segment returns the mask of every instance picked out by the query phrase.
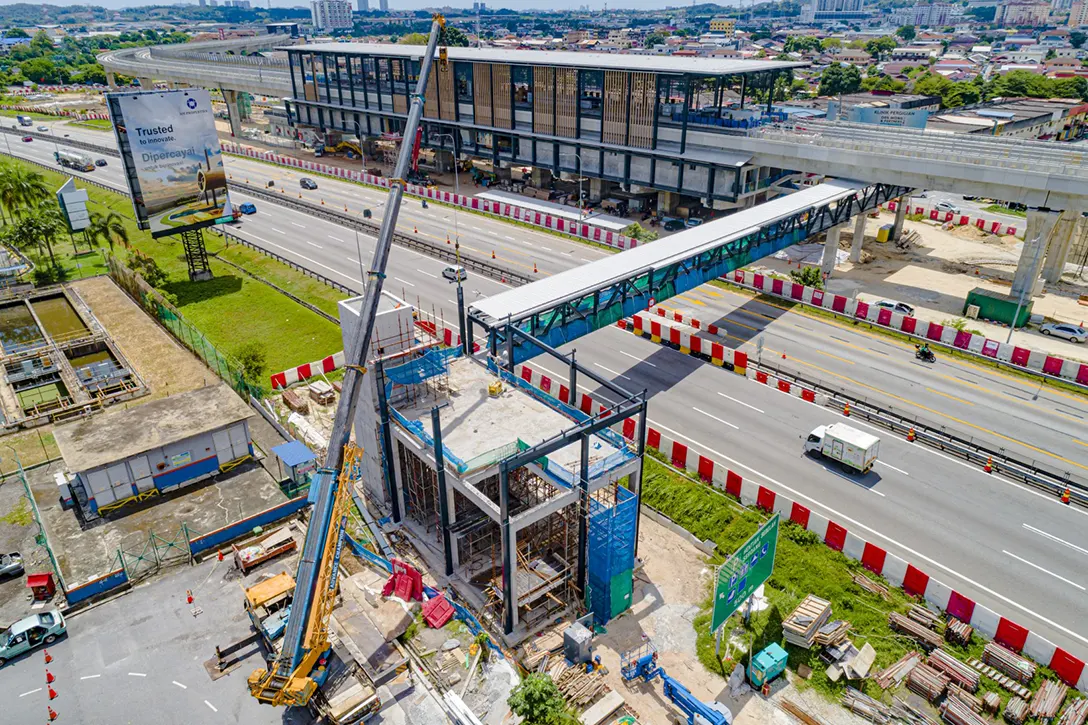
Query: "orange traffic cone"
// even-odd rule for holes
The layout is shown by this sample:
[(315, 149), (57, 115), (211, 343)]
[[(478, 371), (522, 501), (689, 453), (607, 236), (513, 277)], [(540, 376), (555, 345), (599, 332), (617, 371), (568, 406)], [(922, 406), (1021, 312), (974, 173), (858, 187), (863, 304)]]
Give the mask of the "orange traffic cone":
[(224, 560), (224, 556), (222, 550), (218, 550), (217, 553), (217, 558), (220, 562)]
[(56, 691), (51, 687), (52, 686), (48, 687), (48, 692), (49, 700), (52, 700), (59, 696), (58, 695)]
[(907, 442), (911, 442), (915, 441), (916, 436), (914, 427), (913, 426), (909, 428), (907, 436)]
[(194, 601), (193, 596), (191, 590), (187, 590), (186, 596), (187, 602), (187, 603), (191, 605)]
[(538, 270), (537, 265), (534, 261), (534, 273), (538, 273)]
[(449, 243), (450, 245), (451, 241), (449, 234), (447, 234), (447, 236), (446, 241), (448, 245)]
[(988, 456), (987, 462), (984, 467), (984, 472), (991, 473), (993, 468), (992, 463), (992, 456)]
[(1071, 494), (1070, 490), (1067, 486), (1061, 493), (1061, 502), (1066, 505), (1070, 505), (1070, 500)]
[(781, 354), (781, 359), (787, 359), (787, 356), (784, 350)]
[(345, 204), (344, 211), (347, 212), (348, 212), (348, 208)]
[(850, 413), (850, 405), (847, 401), (844, 405), (843, 414), (845, 417), (849, 417)]
[(51, 655), (49, 654), (47, 649), (45, 650), (44, 651), (44, 658), (45, 664), (47, 664), (51, 663), (53, 659)]
[(417, 233), (418, 235), (418, 230), (417, 226), (414, 225), (413, 228), (414, 233)]
[(492, 259), (496, 259), (496, 255), (494, 250), (493, 249), (491, 256)]
[(51, 684), (55, 681), (55, 677), (46, 669), (46, 682), (47, 684)]
[(47, 706), (48, 718), (50, 722), (55, 721), (59, 717), (58, 713), (54, 711), (51, 707)]

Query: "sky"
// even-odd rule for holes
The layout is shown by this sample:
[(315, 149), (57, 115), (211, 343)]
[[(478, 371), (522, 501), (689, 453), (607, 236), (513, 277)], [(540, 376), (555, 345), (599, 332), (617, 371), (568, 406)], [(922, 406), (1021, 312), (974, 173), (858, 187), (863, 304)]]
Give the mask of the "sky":
[[(675, 0), (664, 2), (660, 0), (616, 0), (610, 3), (603, 0), (550, 0), (543, 5), (549, 10), (576, 9), (587, 3), (593, 10), (629, 8), (644, 10), (686, 4)], [(412, 10), (440, 6), (463, 8), (472, 7), (472, 0), (390, 0), (390, 9), (408, 9)], [(40, 4), (65, 5), (94, 5), (114, 9), (144, 6), (155, 4), (169, 4), (165, 2), (150, 2), (146, 0), (53, 0), (53, 2)], [(489, 8), (508, 8), (521, 11), (529, 11), (542, 6), (541, 0), (504, 0), (495, 2), (485, 2)], [(273, 8), (302, 7), (308, 8), (310, 3), (297, 0), (270, 0)], [(716, 0), (718, 4), (725, 6), (739, 4), (740, 0)], [(254, 5), (267, 5), (268, 0), (252, 0)], [(377, 6), (379, 0), (371, 0), (372, 5)], [(353, 6), (357, 6), (357, 0), (352, 0)]]

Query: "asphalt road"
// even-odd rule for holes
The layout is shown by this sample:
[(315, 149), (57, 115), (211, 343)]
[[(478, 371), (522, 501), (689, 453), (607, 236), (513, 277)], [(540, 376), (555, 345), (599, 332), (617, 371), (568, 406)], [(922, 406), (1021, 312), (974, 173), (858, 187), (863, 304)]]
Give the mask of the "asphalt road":
[(913, 202), (924, 205), (945, 201), (958, 208), (961, 212), (971, 215), (982, 215), (1015, 226), (1019, 229), (1024, 227), (1026, 223), (1026, 217), (1000, 212), (984, 211), (985, 207), (990, 205), (990, 201), (968, 200), (961, 195), (942, 191), (927, 191), (925, 197), (912, 197)]
[[(820, 511), (997, 611), (1004, 613), (1080, 656), (1088, 656), (1088, 640), (1082, 632), (1088, 565), (1088, 514), (928, 449), (911, 446), (882, 432), (881, 466), (858, 482), (819, 462), (800, 457), (801, 437), (833, 414), (610, 327), (576, 343), (579, 358), (626, 387), (650, 389), (653, 424), (692, 443), (697, 449)], [(942, 356), (934, 367), (915, 363), (910, 346), (843, 324), (805, 317), (722, 290), (706, 286), (665, 303), (726, 328), (730, 345), (743, 345), (753, 355), (757, 336), (764, 337), (764, 355), (808, 378), (814, 377), (930, 421), (1037, 458), (1059, 469), (1088, 473), (1088, 402), (1080, 397), (1031, 385), (1027, 381)], [(353, 287), (359, 284), (358, 258), (353, 231), (258, 201), (259, 214), (249, 217), (235, 233)], [(448, 320), (455, 319), (455, 289), (439, 277), (443, 263), (394, 246), (387, 289)], [(562, 258), (606, 252), (473, 215), (458, 215), (462, 241), (482, 249), (496, 235), (552, 248), (522, 251), (550, 261), (540, 274), (575, 262)], [(349, 203), (378, 205), (385, 194), (319, 178), (319, 191)], [(474, 276), (466, 284), (466, 299), (492, 294), (502, 288), (498, 282)], [(401, 216), (402, 232), (415, 214), (448, 214), (450, 210), (408, 202)], [(52, 148), (38, 140), (12, 147), (15, 153), (51, 160)], [(245, 162), (251, 180), (285, 173), (264, 164)], [(112, 158), (110, 166), (91, 173), (100, 181), (120, 180), (119, 169)], [(374, 239), (360, 235), (362, 258), (368, 261)], [(227, 162), (232, 174), (242, 165), (234, 158)]]

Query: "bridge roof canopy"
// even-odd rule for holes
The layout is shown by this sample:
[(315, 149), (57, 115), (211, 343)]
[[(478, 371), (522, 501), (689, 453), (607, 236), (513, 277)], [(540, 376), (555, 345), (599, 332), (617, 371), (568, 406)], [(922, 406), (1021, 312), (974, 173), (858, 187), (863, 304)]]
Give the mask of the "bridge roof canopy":
[[(512, 51), (508, 49), (449, 47), (448, 60), (581, 68), (705, 76), (739, 75), (808, 66), (808, 62), (799, 62), (701, 57), (685, 57), (587, 52), (524, 50)], [(421, 59), (425, 46), (366, 43), (317, 43), (304, 45), (284, 46), (280, 50)]]

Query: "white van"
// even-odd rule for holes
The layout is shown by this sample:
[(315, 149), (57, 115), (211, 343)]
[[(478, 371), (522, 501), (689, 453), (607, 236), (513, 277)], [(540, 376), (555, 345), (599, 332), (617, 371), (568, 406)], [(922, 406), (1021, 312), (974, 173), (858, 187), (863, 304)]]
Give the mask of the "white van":
[(448, 265), (442, 272), (443, 277), (451, 281), (463, 281), (467, 279), (467, 273), (463, 266), (457, 265)]

